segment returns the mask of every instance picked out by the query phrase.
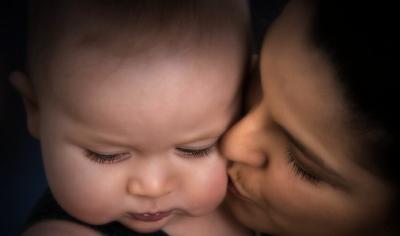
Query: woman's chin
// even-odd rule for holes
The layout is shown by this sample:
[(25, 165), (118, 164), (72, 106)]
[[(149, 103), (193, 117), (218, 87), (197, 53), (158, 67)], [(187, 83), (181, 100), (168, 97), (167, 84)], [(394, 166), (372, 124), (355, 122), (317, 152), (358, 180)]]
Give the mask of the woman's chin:
[(271, 223), (268, 219), (268, 217), (265, 212), (252, 202), (246, 199), (241, 199), (243, 198), (237, 196), (237, 194), (228, 191), (225, 202), (230, 211), (238, 221), (247, 227), (252, 229), (257, 232), (261, 232), (265, 235), (273, 235), (269, 232), (273, 232), (273, 228)]

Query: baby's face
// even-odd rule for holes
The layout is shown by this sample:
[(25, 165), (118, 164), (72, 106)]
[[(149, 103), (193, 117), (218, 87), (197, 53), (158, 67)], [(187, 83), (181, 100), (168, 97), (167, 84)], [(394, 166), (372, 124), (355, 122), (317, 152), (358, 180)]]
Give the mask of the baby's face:
[(192, 216), (202, 216), (214, 210), (224, 198), (227, 183), (226, 162), (219, 153), (217, 142), (235, 117), (239, 100), (239, 90), (243, 59), (241, 53), (229, 44), (226, 49), (215, 49), (208, 51), (189, 52), (166, 56), (120, 58), (109, 56), (101, 50), (86, 50), (56, 56), (50, 66), (46, 87), (39, 93), (39, 107), (38, 136), (41, 142), (45, 168), (50, 187), (60, 205), (74, 217), (91, 224), (102, 224), (117, 220), (135, 231), (146, 232), (160, 229), (171, 230), (182, 221)]

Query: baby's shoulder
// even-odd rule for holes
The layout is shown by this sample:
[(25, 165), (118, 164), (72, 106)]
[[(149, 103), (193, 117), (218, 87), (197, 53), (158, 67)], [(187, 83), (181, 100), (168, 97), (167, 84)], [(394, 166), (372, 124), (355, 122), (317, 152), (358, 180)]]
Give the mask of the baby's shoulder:
[(78, 236), (82, 235), (87, 236), (101, 236), (100, 233), (90, 228), (80, 224), (64, 220), (45, 220), (32, 225), (23, 232), (22, 236), (52, 236), (56, 235), (61, 236), (67, 236), (74, 235)]

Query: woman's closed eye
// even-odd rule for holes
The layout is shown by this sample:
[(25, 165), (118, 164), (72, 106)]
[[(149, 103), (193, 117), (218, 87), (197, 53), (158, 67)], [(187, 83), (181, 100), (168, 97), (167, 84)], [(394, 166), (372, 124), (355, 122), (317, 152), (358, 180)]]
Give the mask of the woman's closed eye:
[(299, 164), (295, 155), (296, 155), (291, 146), (287, 148), (287, 152), (286, 154), (289, 165), (291, 166), (296, 175), (305, 180), (313, 184), (318, 184), (321, 180), (321, 179), (313, 174), (312, 174)]
[(124, 153), (108, 154), (104, 154), (100, 153), (87, 149), (85, 149), (85, 156), (86, 156), (91, 160), (101, 164), (110, 164), (118, 162), (123, 160), (129, 157), (129, 153)]

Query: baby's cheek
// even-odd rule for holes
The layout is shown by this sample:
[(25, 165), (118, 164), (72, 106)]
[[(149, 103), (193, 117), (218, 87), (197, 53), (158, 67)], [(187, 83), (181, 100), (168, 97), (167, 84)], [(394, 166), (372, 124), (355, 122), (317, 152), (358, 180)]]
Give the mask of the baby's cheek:
[(197, 206), (195, 210), (197, 212), (200, 214), (205, 214), (210, 212), (217, 208), (224, 198), (226, 194), (227, 184), (227, 177), (225, 165), (217, 165), (202, 174), (202, 180), (197, 184), (192, 185), (193, 190), (191, 195), (193, 204), (192, 206)]
[(97, 183), (88, 179), (84, 184), (80, 183), (75, 185), (71, 184), (69, 190), (61, 189), (59, 197), (60, 203), (67, 212), (79, 219), (91, 224), (102, 224), (107, 223), (113, 220), (119, 212), (121, 203), (121, 198), (116, 190), (108, 187), (111, 184), (107, 184), (108, 180), (104, 183)]
[(219, 171), (217, 172), (216, 172), (214, 176), (210, 175), (210, 178), (208, 188), (208, 195), (220, 203), (223, 200), (226, 194), (227, 188), (228, 177), (226, 172)]
[(81, 163), (80, 164), (72, 162), (65, 162), (58, 166), (59, 163), (52, 163), (57, 165), (49, 169), (48, 174), (49, 184), (55, 198), (62, 208), (71, 215), (87, 223), (94, 224), (102, 224), (111, 221), (115, 216), (119, 208), (116, 203), (120, 202), (117, 189), (118, 182), (114, 177), (104, 173), (99, 166), (87, 166)]

